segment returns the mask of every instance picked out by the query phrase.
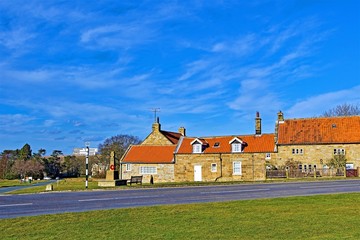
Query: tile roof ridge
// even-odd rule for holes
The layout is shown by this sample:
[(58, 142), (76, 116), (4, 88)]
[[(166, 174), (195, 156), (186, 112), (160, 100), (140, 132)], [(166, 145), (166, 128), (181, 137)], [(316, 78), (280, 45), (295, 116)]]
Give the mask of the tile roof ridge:
[(288, 118), (283, 121), (292, 120), (307, 120), (324, 119), (331, 119), (348, 118), (353, 118), (360, 117), (360, 115), (347, 115), (345, 116), (328, 116), (330, 117), (323, 116), (319, 116), (304, 118), (306, 117), (300, 118)]
[(201, 136), (203, 137), (195, 136), (184, 136), (184, 138), (205, 139), (213, 138), (211, 139), (218, 138), (223, 138), (240, 137), (256, 136), (269, 135), (273, 135), (276, 133), (263, 133), (259, 135), (255, 134), (251, 134), (237, 135), (236, 134), (232, 135), (227, 135), (211, 136)]

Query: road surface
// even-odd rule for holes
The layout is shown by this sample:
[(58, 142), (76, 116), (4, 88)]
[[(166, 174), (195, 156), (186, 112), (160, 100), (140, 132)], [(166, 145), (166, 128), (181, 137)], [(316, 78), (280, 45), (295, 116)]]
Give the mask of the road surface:
[(68, 212), (79, 212), (95, 210), (122, 208), (131, 208), (136, 207), (175, 204), (204, 203), (209, 202), (217, 202), (252, 199), (271, 198), (294, 196), (307, 196), (321, 194), (360, 192), (360, 180), (342, 180), (339, 181), (303, 182), (286, 183), (242, 184), (191, 187), (169, 188), (135, 189), (125, 190), (108, 190), (92, 191), (70, 192), (53, 192), (38, 194), (8, 195), (0, 195), (0, 219), (47, 214), (54, 214)]

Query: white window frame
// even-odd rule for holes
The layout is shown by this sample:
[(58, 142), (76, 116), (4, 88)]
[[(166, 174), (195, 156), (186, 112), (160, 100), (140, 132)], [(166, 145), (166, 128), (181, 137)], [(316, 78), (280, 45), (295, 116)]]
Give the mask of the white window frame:
[(292, 150), (292, 154), (295, 155), (303, 155), (304, 154), (304, 150), (301, 148), (293, 148)]
[(131, 164), (127, 163), (129, 164), (126, 164), (126, 170), (127, 172), (131, 171)]
[(241, 145), (243, 144), (240, 143), (232, 143), (232, 152), (242, 152), (242, 148)]
[[(233, 175), (242, 175), (242, 162), (240, 161), (234, 161), (233, 164)], [(237, 165), (239, 166), (236, 166)]]
[(271, 153), (266, 153), (265, 155), (265, 159), (271, 159)]
[(202, 145), (199, 143), (194, 143), (193, 146), (193, 153), (202, 153)]
[(157, 174), (157, 167), (153, 166), (140, 166), (139, 169), (139, 173), (144, 175), (151, 174)]
[(345, 155), (345, 149), (341, 148), (336, 148), (338, 149), (334, 149), (334, 155)]
[(217, 172), (217, 164), (215, 163), (211, 163), (211, 172)]

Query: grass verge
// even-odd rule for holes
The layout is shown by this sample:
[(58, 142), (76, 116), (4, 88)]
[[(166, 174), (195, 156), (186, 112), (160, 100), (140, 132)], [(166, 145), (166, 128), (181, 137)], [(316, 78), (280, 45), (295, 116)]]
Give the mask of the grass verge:
[(216, 203), (177, 205), (96, 211), (80, 213), (69, 213), (63, 214), (0, 220), (1, 230), (1, 239), (208, 239), (335, 239), (359, 239), (360, 233), (360, 207), (359, 203), (360, 193), (325, 195), (306, 197), (296, 197)]
[[(158, 183), (151, 185), (148, 183), (144, 183), (141, 185), (134, 184), (130, 186), (121, 186), (104, 188), (98, 186), (98, 179), (90, 178), (88, 182), (88, 189), (117, 189), (134, 188), (171, 187), (197, 186), (221, 185), (240, 184), (248, 184), (269, 183), (292, 182), (307, 181), (311, 181), (345, 180), (349, 180), (349, 178), (321, 178), (315, 179), (311, 178), (301, 179), (278, 179), (261, 181), (253, 182), (215, 182), (186, 182), (178, 183), (174, 182), (166, 183)], [(85, 178), (67, 178), (51, 183), (53, 186), (53, 191), (78, 191), (85, 190)], [(20, 190), (12, 191), (11, 194), (17, 194), (36, 193), (45, 192), (45, 186), (34, 187), (21, 189)], [(12, 180), (14, 184), (21, 185), (18, 181)], [(359, 180), (360, 185), (360, 178), (351, 178), (355, 180)], [(11, 181), (8, 181), (8, 184), (11, 184)]]

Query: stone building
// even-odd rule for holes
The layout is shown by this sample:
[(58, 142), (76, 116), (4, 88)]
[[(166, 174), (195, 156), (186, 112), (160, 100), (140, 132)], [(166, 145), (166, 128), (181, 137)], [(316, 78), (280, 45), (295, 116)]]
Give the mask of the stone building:
[(179, 132), (175, 132), (165, 131), (161, 129), (161, 125), (158, 118), (152, 126), (152, 131), (140, 145), (132, 145), (127, 150), (120, 161), (121, 179), (129, 179), (133, 176), (143, 175), (143, 182), (149, 183), (152, 176), (154, 182), (174, 182), (174, 151), (181, 137), (185, 136), (185, 128), (181, 127), (179, 128)]
[(285, 119), (283, 113), (279, 111), (277, 122), (276, 120), (275, 135), (277, 157), (272, 159), (272, 164), (277, 166), (282, 165), (288, 160), (299, 162), (298, 169), (304, 172), (311, 172), (315, 168), (319, 169), (328, 168), (327, 162), (336, 155), (345, 155), (347, 162), (347, 168), (355, 169), (360, 167), (360, 116), (327, 117), (315, 118)]
[(183, 137), (180, 141), (175, 153), (175, 182), (198, 181), (242, 181), (265, 180), (266, 176), (265, 167), (266, 160), (276, 157), (274, 150), (274, 134), (260, 134), (253, 135), (231, 136), (203, 137), (199, 138)]

